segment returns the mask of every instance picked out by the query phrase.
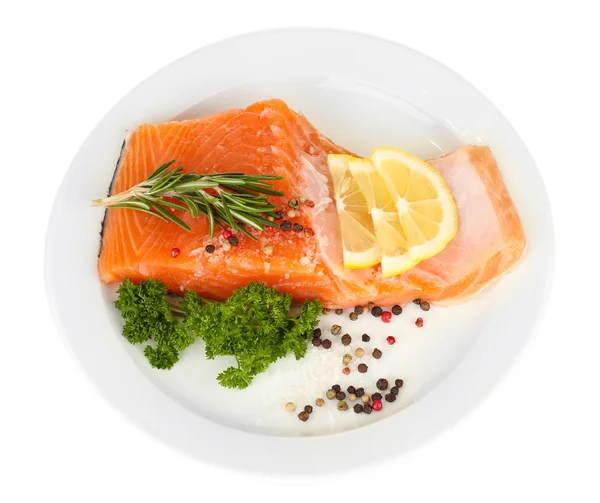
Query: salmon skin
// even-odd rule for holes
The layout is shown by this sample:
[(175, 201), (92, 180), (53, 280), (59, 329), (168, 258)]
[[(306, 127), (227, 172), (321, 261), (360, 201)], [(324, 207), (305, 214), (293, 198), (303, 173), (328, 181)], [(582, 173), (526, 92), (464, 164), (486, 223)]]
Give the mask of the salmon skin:
[[(467, 146), (428, 163), (440, 172), (453, 194), (457, 204), (459, 223), (458, 234), (443, 251), (399, 276), (383, 280), (379, 266), (358, 270), (344, 269), (337, 211), (332, 198), (333, 190), (326, 157), (332, 153), (350, 153), (319, 133), (305, 118), (292, 110), (281, 100), (273, 99), (256, 103), (243, 110), (237, 109), (198, 119), (140, 126), (127, 137), (114, 177), (111, 193), (119, 193), (144, 180), (161, 164), (173, 160), (185, 170), (203, 173), (233, 172), (278, 175), (283, 178), (274, 182), (275, 189), (287, 195), (282, 198), (268, 197), (287, 213), (287, 202), (293, 198), (306, 198), (314, 204), (301, 204), (291, 222), (302, 225), (301, 232), (277, 230), (255, 234), (257, 242), (238, 232), (239, 244), (226, 252), (221, 232), (209, 237), (207, 218), (193, 218), (186, 212), (176, 212), (191, 228), (191, 232), (142, 212), (114, 208), (106, 211), (98, 269), (102, 283), (118, 282), (128, 278), (135, 282), (151, 278), (161, 279), (173, 294), (193, 290), (200, 295), (220, 300), (229, 297), (235, 289), (257, 280), (291, 295), (296, 303), (318, 297), (325, 306), (333, 308), (363, 305), (371, 301), (381, 305), (403, 304), (418, 297), (432, 301), (451, 303), (469, 299), (514, 265), (523, 254), (526, 242), (519, 217), (505, 186), (491, 150), (487, 147)], [(211, 255), (204, 250), (210, 243), (216, 247)], [(175, 258), (171, 252), (174, 247), (181, 251)]]

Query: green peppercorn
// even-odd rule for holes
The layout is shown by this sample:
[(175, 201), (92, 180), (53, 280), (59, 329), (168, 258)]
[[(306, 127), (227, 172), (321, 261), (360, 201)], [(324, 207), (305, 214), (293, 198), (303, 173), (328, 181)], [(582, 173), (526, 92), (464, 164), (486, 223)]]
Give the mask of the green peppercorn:
[(331, 389), (326, 392), (326, 396), (329, 400), (333, 400), (335, 398), (336, 394), (336, 392), (332, 389)]
[(322, 314), (325, 315), (326, 315), (330, 314), (331, 310), (331, 309), (324, 307), (322, 310)]
[(299, 205), (299, 203), (298, 199), (295, 198), (288, 201), (288, 207), (292, 209), (296, 209)]
[(342, 329), (343, 328), (339, 325), (335, 324), (331, 326), (331, 333), (336, 336), (340, 334)]
[(339, 308), (337, 309), (335, 309), (335, 314), (338, 315), (342, 315), (344, 311), (343, 309)]
[(417, 305), (420, 305), (421, 303), (421, 299), (419, 298), (417, 298), (413, 300), (413, 303)]
[(337, 409), (340, 411), (346, 411), (348, 410), (348, 406), (347, 402), (343, 401), (339, 401), (337, 405)]
[(358, 319), (358, 314), (355, 312), (351, 312), (349, 315), (350, 320), (355, 321)]
[(363, 314), (364, 310), (364, 307), (359, 305), (360, 306), (355, 306), (354, 311), (357, 315), (359, 315)]

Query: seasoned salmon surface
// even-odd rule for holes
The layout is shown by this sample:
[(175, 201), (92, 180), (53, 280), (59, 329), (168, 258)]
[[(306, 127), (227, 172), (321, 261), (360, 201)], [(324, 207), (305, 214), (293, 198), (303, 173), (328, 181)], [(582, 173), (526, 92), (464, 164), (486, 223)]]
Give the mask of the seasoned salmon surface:
[[(457, 203), (459, 226), (458, 234), (443, 251), (400, 276), (383, 280), (378, 266), (361, 270), (348, 270), (343, 267), (340, 231), (326, 157), (329, 153), (350, 153), (319, 133), (305, 118), (292, 110), (283, 101), (274, 99), (256, 103), (243, 110), (229, 110), (213, 116), (191, 120), (140, 126), (128, 136), (116, 171), (111, 193), (121, 192), (144, 180), (161, 164), (173, 160), (187, 171), (209, 173), (229, 171), (281, 175), (282, 179), (274, 182), (275, 189), (285, 193), (285, 198), (269, 198), (287, 212), (289, 199), (303, 197), (315, 204), (300, 204), (296, 215), (288, 220), (302, 226), (301, 232), (277, 230), (256, 234), (257, 242), (238, 232), (239, 244), (226, 251), (218, 229), (214, 237), (208, 235), (208, 220), (203, 217), (193, 219), (187, 212), (176, 212), (192, 228), (191, 232), (142, 212), (115, 208), (107, 210), (98, 268), (103, 283), (119, 282), (126, 278), (136, 281), (152, 278), (161, 279), (174, 294), (190, 289), (214, 299), (226, 299), (236, 288), (257, 280), (292, 295), (295, 301), (318, 297), (327, 307), (347, 307), (371, 301), (382, 305), (401, 304), (418, 297), (433, 301), (449, 303), (468, 299), (513, 266), (522, 255), (526, 242), (518, 215), (504, 184), (491, 150), (486, 147), (468, 146), (440, 158), (428, 161), (445, 179)], [(211, 254), (207, 254), (204, 247), (213, 243), (217, 249)], [(171, 252), (174, 247), (180, 250), (175, 258)]]

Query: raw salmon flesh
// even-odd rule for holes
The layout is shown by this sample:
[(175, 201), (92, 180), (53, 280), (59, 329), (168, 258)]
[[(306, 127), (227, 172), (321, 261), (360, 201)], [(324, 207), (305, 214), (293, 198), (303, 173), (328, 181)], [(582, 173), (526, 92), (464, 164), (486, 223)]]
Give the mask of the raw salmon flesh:
[[(121, 192), (144, 180), (161, 164), (173, 160), (187, 171), (206, 173), (229, 171), (280, 175), (284, 178), (274, 183), (276, 189), (285, 193), (285, 198), (270, 198), (287, 211), (287, 200), (304, 196), (314, 203), (314, 207), (301, 204), (297, 216), (289, 220), (315, 232), (274, 231), (257, 233), (257, 242), (239, 233), (239, 245), (225, 252), (219, 230), (212, 239), (208, 233), (208, 221), (203, 217), (192, 219), (187, 211), (176, 213), (192, 228), (191, 232), (142, 212), (124, 209), (108, 209), (105, 218), (98, 268), (102, 282), (111, 283), (130, 278), (134, 281), (155, 278), (162, 280), (174, 294), (190, 289), (213, 299), (225, 299), (237, 288), (257, 279), (292, 296), (295, 302), (318, 297), (327, 307), (346, 307), (373, 302), (380, 305), (402, 304), (417, 298), (446, 303), (458, 302), (470, 298), (514, 265), (523, 254), (526, 242), (519, 217), (505, 186), (491, 150), (487, 147), (467, 146), (428, 163), (440, 172), (452, 192), (458, 208), (459, 228), (457, 235), (443, 251), (400, 276), (383, 280), (378, 266), (361, 270), (348, 270), (343, 267), (340, 231), (326, 156), (331, 153), (350, 153), (322, 135), (302, 116), (292, 110), (281, 100), (273, 99), (256, 103), (243, 110), (238, 109), (199, 119), (140, 126), (128, 136), (118, 163), (111, 192)], [(214, 254), (205, 253), (205, 246), (216, 245)], [(172, 257), (172, 248), (181, 250), (178, 256)], [(270, 255), (264, 252), (268, 245), (274, 249)]]

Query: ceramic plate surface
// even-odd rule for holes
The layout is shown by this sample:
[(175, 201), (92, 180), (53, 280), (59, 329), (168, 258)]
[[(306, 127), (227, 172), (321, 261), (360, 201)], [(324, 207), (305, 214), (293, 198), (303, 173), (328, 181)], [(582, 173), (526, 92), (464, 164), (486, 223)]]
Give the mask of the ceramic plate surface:
[[(346, 468), (396, 455), (418, 445), (449, 427), (478, 403), (498, 381), (529, 338), (548, 294), (553, 258), (552, 218), (542, 180), (523, 142), (499, 111), (471, 85), (442, 65), (406, 47), (366, 35), (321, 29), (297, 29), (256, 33), (226, 40), (196, 51), (151, 76), (120, 101), (90, 134), (75, 158), (57, 195), (47, 234), (47, 286), (52, 312), (71, 352), (106, 399), (142, 429), (191, 456), (240, 469), (293, 473)], [(448, 308), (434, 307), (427, 314), (411, 303), (389, 326), (367, 314), (354, 323), (346, 315), (322, 317), (323, 331), (338, 322), (365, 350), (381, 347), (385, 358), (370, 361), (368, 374), (341, 375), (341, 359), (346, 350), (338, 343), (329, 353), (311, 347), (305, 360), (282, 359), (244, 391), (225, 390), (216, 384), (215, 375), (231, 363), (225, 359), (205, 361), (201, 342), (189, 349), (170, 372), (150, 369), (139, 347), (132, 346), (120, 335), (121, 319), (113, 304), (114, 288), (101, 286), (96, 268), (102, 210), (89, 207), (89, 200), (103, 195), (111, 179), (125, 133), (141, 124), (203, 116), (271, 97), (280, 98), (309, 118), (319, 131), (358, 154), (368, 155), (374, 146), (395, 145), (423, 158), (435, 157), (470, 143), (491, 146), (523, 222), (528, 243), (526, 253), (516, 268), (470, 302)], [(371, 388), (379, 376), (404, 378), (405, 384), (398, 401), (369, 416), (338, 412), (331, 401), (317, 410), (305, 424), (282, 408), (288, 400), (300, 405), (311, 403), (335, 382)], [(413, 323), (418, 315), (425, 319), (425, 326), (418, 330)], [(359, 343), (363, 332), (371, 334), (371, 343)], [(398, 340), (391, 348), (384, 341), (391, 334)], [(367, 439), (377, 450), (358, 448)]]

